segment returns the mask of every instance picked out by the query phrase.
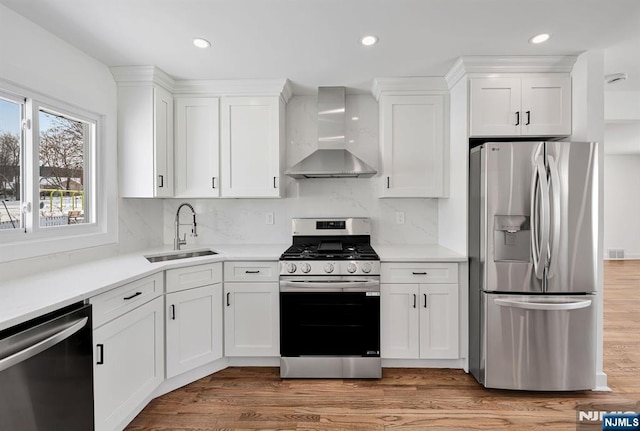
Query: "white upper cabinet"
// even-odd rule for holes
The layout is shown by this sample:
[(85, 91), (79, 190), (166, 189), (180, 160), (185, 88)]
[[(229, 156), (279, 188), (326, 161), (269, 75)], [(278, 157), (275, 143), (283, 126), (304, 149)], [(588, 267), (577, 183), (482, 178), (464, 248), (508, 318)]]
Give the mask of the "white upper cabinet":
[(283, 197), (283, 188), (280, 184), (284, 164), (284, 124), (285, 116), (284, 103), (276, 96), (256, 96), (221, 97), (221, 153), (222, 195), (228, 197)]
[(413, 198), (417, 197), (434, 198), (447, 196), (449, 168), (449, 97), (445, 85), (438, 80), (430, 78), (420, 79), (377, 79), (374, 85), (374, 95), (378, 98), (380, 117), (380, 197)]
[(285, 105), (291, 95), (288, 81), (279, 79), (243, 81), (225, 80), (199, 81), (177, 81), (154, 66), (125, 66), (110, 68), (118, 86), (118, 124), (120, 191), (121, 197), (168, 197), (191, 198), (227, 197), (240, 198), (267, 197), (282, 197), (285, 193), (280, 181), (285, 162)]
[(155, 67), (113, 67), (112, 73), (118, 84), (118, 140), (120, 197), (173, 197), (173, 97), (166, 87), (173, 80)]
[(175, 193), (176, 197), (203, 198), (220, 196), (220, 152), (219, 129), (219, 98), (215, 97), (198, 98), (194, 97), (178, 97), (175, 101)]
[(571, 134), (571, 77), (553, 75), (549, 76), (514, 78), (475, 78), (470, 80), (470, 137), (509, 136), (562, 136)]

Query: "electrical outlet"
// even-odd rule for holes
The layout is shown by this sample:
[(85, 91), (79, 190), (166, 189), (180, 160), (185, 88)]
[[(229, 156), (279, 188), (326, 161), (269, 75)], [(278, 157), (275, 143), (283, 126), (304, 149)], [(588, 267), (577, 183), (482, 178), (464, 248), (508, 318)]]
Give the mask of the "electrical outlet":
[(274, 223), (274, 212), (266, 212), (265, 215), (265, 223), (268, 225), (273, 225)]
[(400, 211), (396, 212), (396, 223), (399, 224), (404, 224), (405, 222), (405, 213), (403, 212)]

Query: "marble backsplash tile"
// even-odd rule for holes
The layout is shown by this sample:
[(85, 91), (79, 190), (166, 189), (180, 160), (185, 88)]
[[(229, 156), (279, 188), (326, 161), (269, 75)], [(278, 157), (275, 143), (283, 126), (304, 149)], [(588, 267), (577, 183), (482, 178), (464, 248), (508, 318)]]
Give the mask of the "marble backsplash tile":
[[(190, 244), (243, 243), (288, 243), (291, 239), (291, 217), (370, 217), (372, 221), (372, 239), (375, 243), (392, 244), (437, 244), (438, 226), (438, 201), (434, 199), (378, 199), (379, 178), (347, 179), (318, 179), (296, 180), (286, 177), (280, 181), (286, 188), (286, 199), (196, 199), (188, 200), (196, 209), (198, 220), (198, 238), (186, 237)], [(369, 94), (347, 95), (346, 104), (347, 127), (346, 132), (347, 148), (374, 168), (378, 169), (378, 104)], [(313, 96), (294, 96), (287, 105), (287, 167), (292, 166), (317, 148), (317, 98)], [(164, 203), (164, 243), (171, 244), (174, 237), (174, 221), (176, 209), (183, 200), (167, 199)], [(405, 216), (404, 224), (396, 224), (396, 212), (403, 212)], [(274, 213), (274, 224), (266, 224), (267, 213)], [(189, 232), (186, 226), (181, 232)]]

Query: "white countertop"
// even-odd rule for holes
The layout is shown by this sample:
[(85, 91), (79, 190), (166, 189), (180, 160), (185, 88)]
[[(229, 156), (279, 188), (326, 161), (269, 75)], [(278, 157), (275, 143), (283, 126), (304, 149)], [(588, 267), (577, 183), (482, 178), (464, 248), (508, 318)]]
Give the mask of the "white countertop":
[(444, 262), (466, 262), (468, 258), (449, 249), (436, 244), (418, 245), (394, 245), (372, 244), (374, 249), (380, 257), (381, 262), (412, 262), (421, 261)]
[(66, 267), (59, 270), (43, 272), (29, 276), (2, 282), (0, 286), (0, 330), (4, 329), (93, 296), (148, 275), (168, 269), (226, 260), (276, 260), (290, 244), (257, 245), (248, 244), (244, 245), (218, 245), (210, 247), (203, 246), (184, 248), (184, 250), (209, 248), (220, 253), (215, 255), (154, 263), (150, 263), (145, 259), (145, 255), (165, 253), (172, 250), (170, 246), (137, 252)]
[[(183, 250), (210, 248), (220, 254), (178, 260), (150, 263), (145, 259), (144, 255), (159, 254), (172, 251), (170, 246), (137, 252), (63, 268), (59, 270), (37, 273), (30, 276), (2, 282), (0, 289), (0, 330), (4, 329), (79, 301), (83, 300), (124, 284), (167, 269), (227, 260), (239, 260), (254, 261), (265, 260), (276, 261), (291, 244), (233, 244), (229, 245), (200, 246), (187, 248)], [(464, 262), (467, 258), (439, 245), (373, 245), (382, 262), (405, 261), (445, 261)]]

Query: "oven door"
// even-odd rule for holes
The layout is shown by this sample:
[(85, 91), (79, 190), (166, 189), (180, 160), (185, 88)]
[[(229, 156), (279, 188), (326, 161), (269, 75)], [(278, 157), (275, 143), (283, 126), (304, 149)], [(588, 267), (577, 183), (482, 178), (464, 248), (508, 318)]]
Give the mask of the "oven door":
[(281, 357), (317, 356), (337, 356), (380, 357), (380, 295), (379, 276), (366, 277), (314, 276), (312, 277), (280, 277), (280, 328)]

